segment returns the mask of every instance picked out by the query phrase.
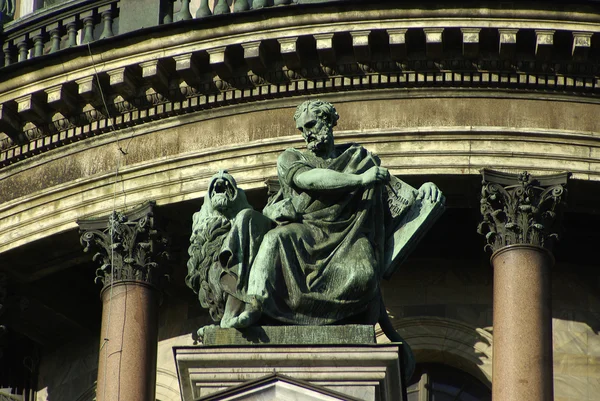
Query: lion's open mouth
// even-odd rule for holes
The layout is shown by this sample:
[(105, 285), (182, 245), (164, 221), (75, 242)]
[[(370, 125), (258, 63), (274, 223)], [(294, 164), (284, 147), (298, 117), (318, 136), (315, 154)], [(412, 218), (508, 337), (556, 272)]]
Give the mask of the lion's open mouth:
[(235, 190), (231, 184), (227, 179), (222, 178), (218, 178), (213, 182), (212, 195), (226, 195), (230, 200), (234, 198), (235, 194)]
[(220, 210), (227, 207), (227, 205), (231, 204), (235, 198), (236, 194), (236, 189), (234, 185), (225, 177), (219, 177), (215, 178), (211, 184), (210, 192), (210, 196), (211, 202), (214, 208)]

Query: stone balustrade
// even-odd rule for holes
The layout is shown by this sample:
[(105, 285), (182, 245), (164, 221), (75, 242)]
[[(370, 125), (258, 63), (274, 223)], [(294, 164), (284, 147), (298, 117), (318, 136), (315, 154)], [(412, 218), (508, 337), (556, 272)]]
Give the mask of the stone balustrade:
[[(120, 0), (75, 0), (47, 9), (40, 10), (34, 14), (10, 23), (6, 23), (4, 29), (0, 29), (0, 68), (65, 49), (118, 35), (118, 23), (120, 11)], [(210, 16), (259, 9), (266, 7), (292, 4), (292, 0), (275, 0), (272, 5), (264, 0), (235, 0), (230, 8), (226, 0), (211, 0), (212, 9), (208, 0), (203, 0), (192, 15), (190, 0), (177, 0), (179, 8), (174, 16), (174, 4), (176, 0), (157, 0), (163, 4), (157, 23), (166, 23)], [(330, 2), (336, 0), (326, 0), (320, 2)], [(1, 28), (5, 21), (0, 21)], [(294, 3), (303, 2), (295, 0)]]
[(51, 8), (8, 24), (4, 28), (4, 32), (0, 31), (0, 42), (2, 54), (0, 54), (0, 69), (16, 63), (58, 52), (63, 49), (69, 48), (88, 43), (101, 39), (108, 38), (118, 34), (119, 0), (80, 0), (67, 3), (58, 8)]
[[(53, 24), (34, 29), (35, 24), (27, 24), (29, 31), (5, 32), (6, 91), (0, 94), (0, 167), (62, 145), (109, 131), (189, 112), (258, 100), (343, 91), (435, 87), (516, 90), (594, 98), (599, 92), (600, 27), (598, 14), (575, 11), (561, 13), (539, 10), (506, 15), (501, 9), (489, 10), (410, 10), (387, 6), (353, 4), (344, 13), (335, 7), (323, 5), (320, 14), (314, 14), (314, 7), (274, 7), (258, 13), (245, 13), (223, 25), (222, 18), (207, 18), (198, 30), (185, 1), (175, 19), (188, 21), (157, 27), (155, 43), (144, 39), (143, 35), (129, 39), (131, 43), (141, 43), (143, 47), (128, 46), (112, 51), (110, 44), (94, 43), (94, 57), (87, 47), (80, 50), (86, 62), (68, 62), (45, 79), (20, 85), (24, 78), (10, 60), (23, 60), (80, 43), (73, 38), (83, 36), (82, 43), (89, 42), (93, 31), (100, 38), (107, 38), (119, 32), (114, 25), (118, 18), (119, 2), (107, 1), (75, 2), (70, 12), (56, 16)], [(50, 44), (34, 40), (36, 29), (50, 34)], [(264, 20), (264, 30), (256, 31), (256, 25), (244, 23), (257, 18)], [(219, 0), (210, 12), (218, 14), (225, 3)], [(246, 10), (239, 1), (233, 3), (233, 10)], [(200, 12), (208, 3), (203, 1), (196, 16), (204, 16)], [(333, 14), (339, 22), (331, 24)]]

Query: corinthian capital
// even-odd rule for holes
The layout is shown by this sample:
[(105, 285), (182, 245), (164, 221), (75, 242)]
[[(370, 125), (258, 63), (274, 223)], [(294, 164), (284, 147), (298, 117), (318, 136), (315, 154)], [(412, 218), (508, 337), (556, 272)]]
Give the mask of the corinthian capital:
[(527, 171), (517, 174), (504, 173), (487, 169), (481, 171), (483, 177), (480, 207), (483, 220), (478, 227), (478, 232), (486, 236), (487, 244), (485, 248), (495, 251), (507, 245), (520, 244), (526, 244), (549, 248), (554, 240), (558, 239), (558, 234), (562, 212), (565, 207), (566, 185), (570, 173), (563, 173), (538, 177), (533, 177)]
[(149, 202), (132, 211), (125, 213), (115, 211), (108, 217), (78, 221), (81, 234), (80, 240), (85, 252), (96, 250), (92, 260), (99, 263), (100, 267), (96, 271), (96, 282), (101, 282), (105, 288), (115, 282), (127, 280), (143, 281), (155, 285), (166, 275), (166, 267), (162, 263), (169, 259), (166, 250), (167, 240), (155, 228), (154, 216), (153, 212), (154, 202)]

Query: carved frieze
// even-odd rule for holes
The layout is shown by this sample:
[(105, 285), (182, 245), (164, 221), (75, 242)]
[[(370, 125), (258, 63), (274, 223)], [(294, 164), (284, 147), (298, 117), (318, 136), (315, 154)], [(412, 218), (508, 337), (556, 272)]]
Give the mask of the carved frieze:
[(483, 178), (481, 194), (480, 209), (483, 219), (478, 228), (478, 232), (486, 237), (487, 244), (485, 248), (495, 251), (507, 245), (522, 244), (527, 244), (550, 248), (554, 240), (558, 239), (561, 216), (565, 206), (566, 186), (569, 173), (564, 173), (539, 177), (533, 177), (527, 171), (517, 174), (504, 173), (483, 168), (482, 173)]
[(84, 220), (78, 221), (82, 234), (80, 240), (85, 252), (92, 250), (98, 251), (93, 255), (93, 260), (101, 265), (96, 271), (96, 281), (102, 283), (105, 287), (122, 280), (130, 280), (143, 281), (157, 286), (166, 275), (166, 262), (168, 258), (166, 237), (160, 234), (155, 225), (153, 210), (154, 203), (148, 203), (139, 208), (128, 213), (123, 213), (115, 211), (107, 218)]

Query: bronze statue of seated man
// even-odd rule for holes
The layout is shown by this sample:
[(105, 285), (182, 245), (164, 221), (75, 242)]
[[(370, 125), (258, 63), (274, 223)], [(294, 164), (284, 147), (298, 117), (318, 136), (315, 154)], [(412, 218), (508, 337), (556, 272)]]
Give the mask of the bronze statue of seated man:
[[(375, 324), (386, 312), (382, 307), (379, 284), (382, 278), (389, 276), (392, 264), (396, 262), (399, 237), (394, 235), (408, 210), (419, 202), (443, 204), (443, 195), (433, 183), (426, 183), (419, 190), (402, 197), (396, 191), (404, 184), (380, 166), (380, 159), (358, 144), (334, 145), (333, 130), (339, 117), (332, 104), (319, 101), (306, 101), (297, 108), (294, 119), (307, 144), (307, 150), (287, 149), (278, 157), (277, 166), (280, 190), (269, 202), (261, 214), (252, 209), (230, 175), (223, 171), (212, 178), (202, 210), (194, 215), (194, 230), (191, 240), (187, 282), (199, 295), (202, 305), (209, 308), (212, 318), (225, 328), (243, 328), (265, 321), (294, 325), (318, 325), (352, 323)], [(391, 197), (401, 197), (400, 208), (390, 215)]]

